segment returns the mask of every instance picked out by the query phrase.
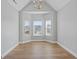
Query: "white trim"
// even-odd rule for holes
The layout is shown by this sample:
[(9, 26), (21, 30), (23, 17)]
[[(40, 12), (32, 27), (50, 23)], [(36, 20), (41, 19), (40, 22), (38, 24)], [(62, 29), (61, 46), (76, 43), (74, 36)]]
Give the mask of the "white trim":
[(57, 43), (57, 41), (45, 40), (27, 40), (29, 41), (18, 42), (21, 44), (27, 43), (33, 41), (46, 41), (52, 43)]
[(46, 14), (50, 12), (48, 11), (25, 11), (22, 13), (34, 14)]
[(9, 53), (17, 46), (18, 46), (19, 43), (16, 44), (3, 54), (2, 55), (1, 57), (3, 58), (4, 57)]
[(19, 44), (22, 44), (27, 43), (32, 41), (30, 40), (26, 41), (19, 42)]
[(68, 48), (63, 45), (59, 42), (56, 43), (59, 45), (67, 51), (77, 58), (77, 54), (73, 52)]
[(53, 43), (57, 43), (57, 41), (45, 40), (48, 42)]

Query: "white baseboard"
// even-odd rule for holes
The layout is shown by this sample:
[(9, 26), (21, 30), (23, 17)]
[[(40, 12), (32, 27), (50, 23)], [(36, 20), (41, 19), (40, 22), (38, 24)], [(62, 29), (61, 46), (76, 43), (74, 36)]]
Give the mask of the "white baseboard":
[(30, 40), (26, 41), (19, 42), (19, 44), (22, 44), (27, 43), (32, 41)]
[(17, 46), (18, 46), (18, 43), (16, 44), (3, 54), (2, 55), (1, 57), (3, 58), (9, 53)]
[(67, 51), (77, 58), (77, 54), (73, 52), (69, 49), (60, 43), (58, 41), (57, 44), (58, 44)]
[(18, 43), (21, 44), (27, 43), (33, 41), (46, 41), (52, 43), (57, 43), (57, 41), (53, 41), (47, 40), (30, 40), (26, 41), (20, 42)]
[(57, 43), (57, 41), (45, 40), (48, 42), (53, 43)]

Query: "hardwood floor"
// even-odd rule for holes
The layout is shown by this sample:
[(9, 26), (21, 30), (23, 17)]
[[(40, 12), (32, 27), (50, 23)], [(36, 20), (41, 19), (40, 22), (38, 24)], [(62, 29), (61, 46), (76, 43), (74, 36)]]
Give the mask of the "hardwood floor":
[(57, 44), (55, 43), (53, 44), (48, 42), (42, 41), (39, 42), (31, 42), (24, 44), (19, 44), (19, 46), (18, 46), (10, 53), (5, 57), (2, 59), (77, 59), (69, 53)]

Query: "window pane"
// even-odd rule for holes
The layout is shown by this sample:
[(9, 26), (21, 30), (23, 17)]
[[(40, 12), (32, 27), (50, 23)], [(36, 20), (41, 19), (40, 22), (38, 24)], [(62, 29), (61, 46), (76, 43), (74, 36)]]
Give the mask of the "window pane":
[(29, 21), (25, 21), (24, 24), (24, 32), (25, 34), (29, 34), (30, 32), (30, 22)]
[(33, 36), (42, 36), (42, 21), (33, 21)]
[(46, 20), (46, 36), (51, 36), (51, 31), (52, 33), (51, 28), (51, 20)]

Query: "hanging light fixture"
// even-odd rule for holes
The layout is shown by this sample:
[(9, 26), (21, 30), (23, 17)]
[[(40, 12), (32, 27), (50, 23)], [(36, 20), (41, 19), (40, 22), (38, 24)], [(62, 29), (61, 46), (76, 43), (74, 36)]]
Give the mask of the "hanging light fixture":
[(42, 1), (44, 0), (33, 0), (34, 7), (38, 9), (41, 9), (42, 7)]
[(17, 4), (16, 0), (13, 0), (14, 3)]

